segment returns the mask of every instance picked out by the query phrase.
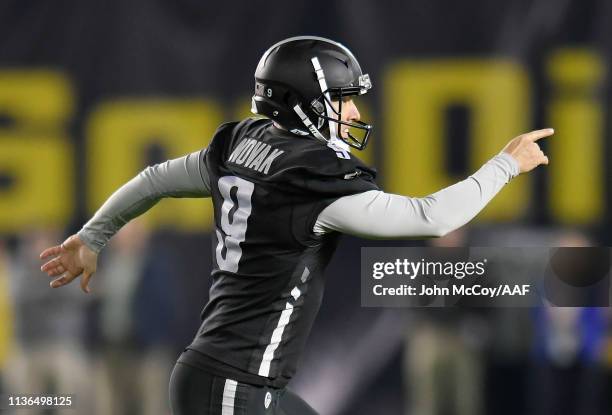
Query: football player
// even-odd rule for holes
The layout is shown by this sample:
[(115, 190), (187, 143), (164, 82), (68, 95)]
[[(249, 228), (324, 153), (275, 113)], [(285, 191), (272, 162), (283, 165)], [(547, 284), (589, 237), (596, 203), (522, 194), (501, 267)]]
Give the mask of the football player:
[(121, 227), (165, 197), (211, 197), (214, 207), (214, 252), (210, 298), (202, 312), (202, 325), (177, 362), (170, 379), (170, 401), (173, 414), (316, 414), (310, 406), (285, 387), (296, 371), (296, 365), (320, 305), (324, 284), (323, 272), (335, 249), (340, 232), (370, 238), (438, 237), (469, 222), (512, 178), (549, 161), (536, 142), (554, 132), (550, 129), (535, 131), (517, 137), (469, 178), (421, 199), (383, 192), (375, 182), (375, 172), (350, 153), (352, 149), (362, 150), (368, 142), (372, 126), (362, 121), (354, 98), (367, 93), (373, 85), (352, 53), (343, 45), (325, 38), (305, 36), (286, 39), (272, 46), (262, 55), (256, 70), (252, 112), (266, 117), (222, 124), (206, 149), (147, 168), (115, 192), (77, 234), (41, 253), (41, 258), (49, 259), (41, 269), (53, 278), (51, 287), (62, 287), (81, 275), (81, 286), (85, 293), (96, 267), (98, 254)]

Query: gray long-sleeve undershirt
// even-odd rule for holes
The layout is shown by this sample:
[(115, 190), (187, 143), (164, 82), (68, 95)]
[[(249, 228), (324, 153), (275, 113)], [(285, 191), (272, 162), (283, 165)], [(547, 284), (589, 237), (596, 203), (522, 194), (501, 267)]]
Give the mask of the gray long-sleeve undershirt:
[(486, 163), (476, 172), (464, 180), (425, 197), (419, 198), (410, 197), (373, 190), (358, 194), (340, 198), (325, 208), (319, 216), (313, 230), (318, 234), (330, 231), (336, 231), (362, 237), (383, 239), (413, 237), (437, 237), (442, 236), (464, 225), (472, 219), (482, 210), (510, 179), (519, 174), (519, 167), (517, 161), (507, 153), (501, 153)]
[(184, 197), (210, 197), (210, 186), (207, 172), (203, 161), (205, 149), (173, 160), (169, 160), (163, 163), (147, 167), (135, 177), (114, 192), (77, 234), (88, 247), (96, 252), (100, 252), (115, 233), (132, 219), (144, 213), (165, 197), (179, 198)]
[[(370, 238), (389, 238), (441, 236), (462, 226), (478, 214), (509, 180), (519, 174), (518, 162), (507, 153), (501, 153), (487, 162), (474, 174), (462, 181), (423, 198), (416, 198), (386, 193), (381, 191), (370, 191), (340, 198), (322, 210), (312, 231), (318, 234), (334, 231)], [(210, 185), (203, 150), (147, 168), (115, 192), (84, 226), (78, 234), (85, 244), (96, 252), (100, 252), (112, 236), (125, 224), (148, 210), (164, 197), (210, 197)]]

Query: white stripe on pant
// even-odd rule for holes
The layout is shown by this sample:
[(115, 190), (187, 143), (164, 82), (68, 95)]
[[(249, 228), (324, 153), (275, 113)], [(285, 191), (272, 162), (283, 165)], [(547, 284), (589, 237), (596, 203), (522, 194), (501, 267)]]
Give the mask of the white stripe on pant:
[(226, 379), (224, 387), (222, 403), (222, 415), (234, 415), (234, 410), (235, 398), (237, 387), (237, 382), (234, 380)]

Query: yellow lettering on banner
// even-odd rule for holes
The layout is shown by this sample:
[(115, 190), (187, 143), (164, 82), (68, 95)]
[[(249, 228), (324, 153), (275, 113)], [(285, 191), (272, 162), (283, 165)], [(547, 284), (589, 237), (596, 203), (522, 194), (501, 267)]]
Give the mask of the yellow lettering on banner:
[(64, 138), (0, 133), (0, 173), (8, 184), (0, 188), (0, 231), (5, 232), (18, 232), (25, 228), (36, 226), (53, 227), (62, 227), (67, 225), (73, 208), (74, 167), (73, 162), (74, 155)]
[[(445, 168), (444, 127), (444, 111), (449, 105), (460, 104), (466, 105), (471, 111), (470, 150), (468, 163), (471, 173), (478, 169), (485, 161), (497, 154), (510, 139), (519, 134), (528, 131), (530, 115), (529, 81), (524, 71), (519, 65), (500, 59), (469, 59), (447, 60), (440, 59), (428, 61), (406, 61), (394, 64), (385, 78), (385, 104), (384, 118), (385, 136), (383, 166), (388, 191), (413, 196), (425, 196), (466, 177), (451, 177)], [(517, 178), (495, 198), (479, 217), (490, 220), (515, 220), (524, 213), (528, 199), (528, 178), (523, 176)]]
[(60, 73), (49, 70), (10, 69), (0, 71), (0, 113), (4, 122), (0, 129), (0, 233), (19, 232), (24, 228), (36, 226), (55, 227), (66, 227), (73, 211), (74, 199), (74, 156), (66, 136), (66, 129), (73, 110), (73, 94), (68, 80)]
[[(88, 206), (91, 214), (118, 188), (137, 174), (145, 167), (147, 147), (154, 145), (160, 146), (166, 151), (165, 155), (169, 159), (179, 157), (206, 147), (221, 122), (221, 111), (216, 104), (203, 100), (135, 100), (109, 101), (98, 107), (90, 118), (87, 128)], [(195, 231), (210, 230), (212, 221), (212, 205), (209, 200), (199, 199), (188, 200), (167, 198), (145, 215), (145, 221), (152, 225), (173, 225), (185, 231)]]
[(244, 97), (243, 99), (239, 99), (236, 103), (232, 112), (233, 120), (238, 121), (247, 118), (267, 118), (265, 117), (251, 112), (251, 97)]
[(52, 129), (65, 128), (73, 112), (73, 93), (69, 81), (62, 73), (49, 70), (15, 69), (10, 70), (2, 69), (0, 73), (0, 113), (6, 115), (15, 120), (14, 128), (40, 129)]
[(605, 64), (594, 51), (582, 49), (565, 49), (555, 52), (549, 59), (547, 67), (549, 77), (553, 86), (552, 101), (549, 107), (550, 126), (554, 126), (556, 133), (548, 142), (548, 153), (551, 163), (549, 167), (550, 181), (550, 207), (554, 218), (562, 223), (583, 224), (591, 223), (602, 219), (604, 207), (605, 148), (603, 138), (603, 110), (598, 95), (605, 71)]

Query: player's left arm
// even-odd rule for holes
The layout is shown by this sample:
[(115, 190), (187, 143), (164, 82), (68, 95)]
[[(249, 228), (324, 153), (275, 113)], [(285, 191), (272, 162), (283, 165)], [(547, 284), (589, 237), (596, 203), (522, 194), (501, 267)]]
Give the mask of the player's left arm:
[(97, 256), (116, 232), (131, 220), (147, 211), (165, 197), (209, 197), (211, 193), (209, 178), (205, 164), (205, 149), (185, 156), (146, 168), (136, 176), (113, 193), (77, 234), (71, 236), (60, 245), (48, 248), (41, 253), (41, 260), (53, 257), (40, 268), (51, 277), (59, 277), (50, 282), (53, 289), (67, 284), (82, 274), (81, 286), (84, 292), (89, 292), (88, 283), (97, 266)]

